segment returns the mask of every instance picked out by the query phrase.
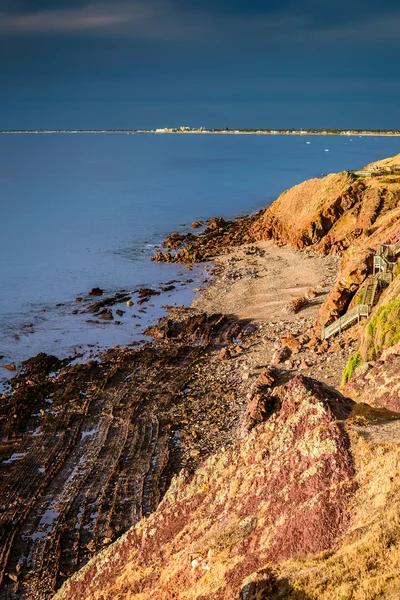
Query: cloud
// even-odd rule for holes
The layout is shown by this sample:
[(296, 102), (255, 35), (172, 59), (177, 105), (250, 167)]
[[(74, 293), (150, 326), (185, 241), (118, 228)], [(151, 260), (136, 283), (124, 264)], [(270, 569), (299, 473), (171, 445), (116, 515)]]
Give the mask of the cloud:
[(112, 34), (125, 29), (125, 35), (132, 31), (138, 36), (142, 30), (144, 35), (151, 33), (152, 26), (161, 18), (164, 11), (163, 3), (154, 3), (139, 0), (132, 2), (116, 2), (111, 4), (106, 2), (80, 3), (71, 8), (62, 7), (57, 9), (45, 7), (41, 10), (19, 11), (6, 11), (0, 12), (0, 33), (4, 35), (53, 33), (62, 34), (93, 32), (107, 33)]
[[(191, 2), (189, 9), (187, 0), (121, 0), (108, 1), (61, 0), (56, 3), (52, 0), (22, 0), (15, 2), (0, 0), (0, 33), (3, 37), (30, 34), (84, 35), (111, 36), (138, 39), (148, 38), (209, 44), (231, 39), (239, 44), (248, 43), (260, 43), (264, 45), (279, 43), (301, 43), (305, 45), (316, 43), (350, 43), (363, 40), (373, 43), (377, 41), (399, 41), (400, 19), (400, 9), (393, 6), (391, 0), (383, 0), (387, 3), (377, 11), (372, 7), (361, 7), (361, 0), (354, 0), (349, 9), (344, 10), (344, 0), (339, 0), (333, 7), (321, 5), (320, 0), (306, 0), (301, 6), (292, 0), (282, 0), (281, 4), (274, 0), (267, 3), (256, 0), (250, 0), (241, 11), (238, 0), (227, 2), (223, 0)], [(355, 10), (360, 5), (360, 11)]]

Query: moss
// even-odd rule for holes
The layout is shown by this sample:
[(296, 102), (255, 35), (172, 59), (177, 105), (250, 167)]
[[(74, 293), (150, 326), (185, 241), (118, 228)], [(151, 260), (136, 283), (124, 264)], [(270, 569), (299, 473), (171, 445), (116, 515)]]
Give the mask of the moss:
[(400, 341), (400, 296), (391, 302), (380, 307), (372, 318), (367, 327), (367, 337), (366, 360), (377, 360), (384, 349), (392, 346)]
[(364, 362), (359, 351), (358, 351), (350, 357), (347, 363), (343, 372), (342, 379), (342, 386), (349, 382), (352, 378), (355, 369), (359, 366)]

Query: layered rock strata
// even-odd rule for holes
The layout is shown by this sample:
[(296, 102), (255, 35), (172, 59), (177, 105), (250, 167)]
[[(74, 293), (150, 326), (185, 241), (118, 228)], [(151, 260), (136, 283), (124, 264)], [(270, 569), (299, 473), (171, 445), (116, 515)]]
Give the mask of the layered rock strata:
[(0, 512), (1, 541), (0, 566), (2, 598), (37, 598), (41, 600), (50, 597), (63, 581), (84, 564), (95, 553), (118, 537), (132, 525), (155, 510), (168, 487), (173, 475), (183, 467), (191, 470), (209, 454), (235, 441), (235, 426), (241, 411), (240, 391), (241, 381), (235, 375), (215, 381), (207, 374), (208, 355), (217, 355), (223, 345), (240, 335), (245, 345), (250, 342), (253, 327), (218, 315), (193, 314), (189, 311), (178, 320), (166, 320), (151, 332), (160, 340), (135, 349), (114, 349), (107, 352), (100, 363), (92, 361), (84, 365), (67, 366), (54, 357), (40, 356), (25, 363), (23, 374), (13, 380), (13, 392), (2, 397), (0, 460), (1, 475)]

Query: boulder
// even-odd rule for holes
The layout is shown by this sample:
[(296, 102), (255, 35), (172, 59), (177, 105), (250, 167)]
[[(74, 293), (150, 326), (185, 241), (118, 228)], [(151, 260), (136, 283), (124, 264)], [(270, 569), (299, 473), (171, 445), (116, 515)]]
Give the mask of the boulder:
[(283, 311), (289, 314), (299, 312), (302, 308), (308, 304), (308, 301), (306, 297), (299, 297), (291, 300), (287, 303)]
[(222, 348), (218, 356), (219, 360), (224, 361), (224, 360), (228, 360), (231, 356), (230, 352), (228, 348), (224, 347), (225, 348)]
[(294, 334), (289, 334), (289, 335), (283, 338), (282, 337), (281, 344), (282, 342), (282, 347), (286, 347), (290, 349), (293, 354), (300, 352), (301, 348), (302, 347), (300, 342), (292, 335)]
[(273, 354), (272, 359), (272, 365), (276, 365), (283, 362), (289, 358), (291, 354), (291, 351), (289, 347), (284, 347), (279, 349)]

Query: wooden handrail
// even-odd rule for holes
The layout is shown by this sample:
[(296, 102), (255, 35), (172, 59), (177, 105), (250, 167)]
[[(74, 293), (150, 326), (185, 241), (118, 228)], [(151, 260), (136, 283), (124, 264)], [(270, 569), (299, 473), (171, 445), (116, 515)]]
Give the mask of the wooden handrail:
[[(375, 297), (378, 286), (381, 281), (389, 283), (393, 280), (393, 271), (397, 263), (388, 261), (386, 257), (400, 255), (400, 240), (393, 245), (381, 245), (377, 253), (374, 257), (374, 275), (367, 277), (363, 294), (361, 304), (348, 311), (342, 316), (329, 325), (323, 328), (322, 333), (322, 339), (326, 339), (345, 328), (357, 319), (359, 321), (362, 316), (368, 316), (374, 304)], [(370, 290), (370, 298), (367, 297)]]

